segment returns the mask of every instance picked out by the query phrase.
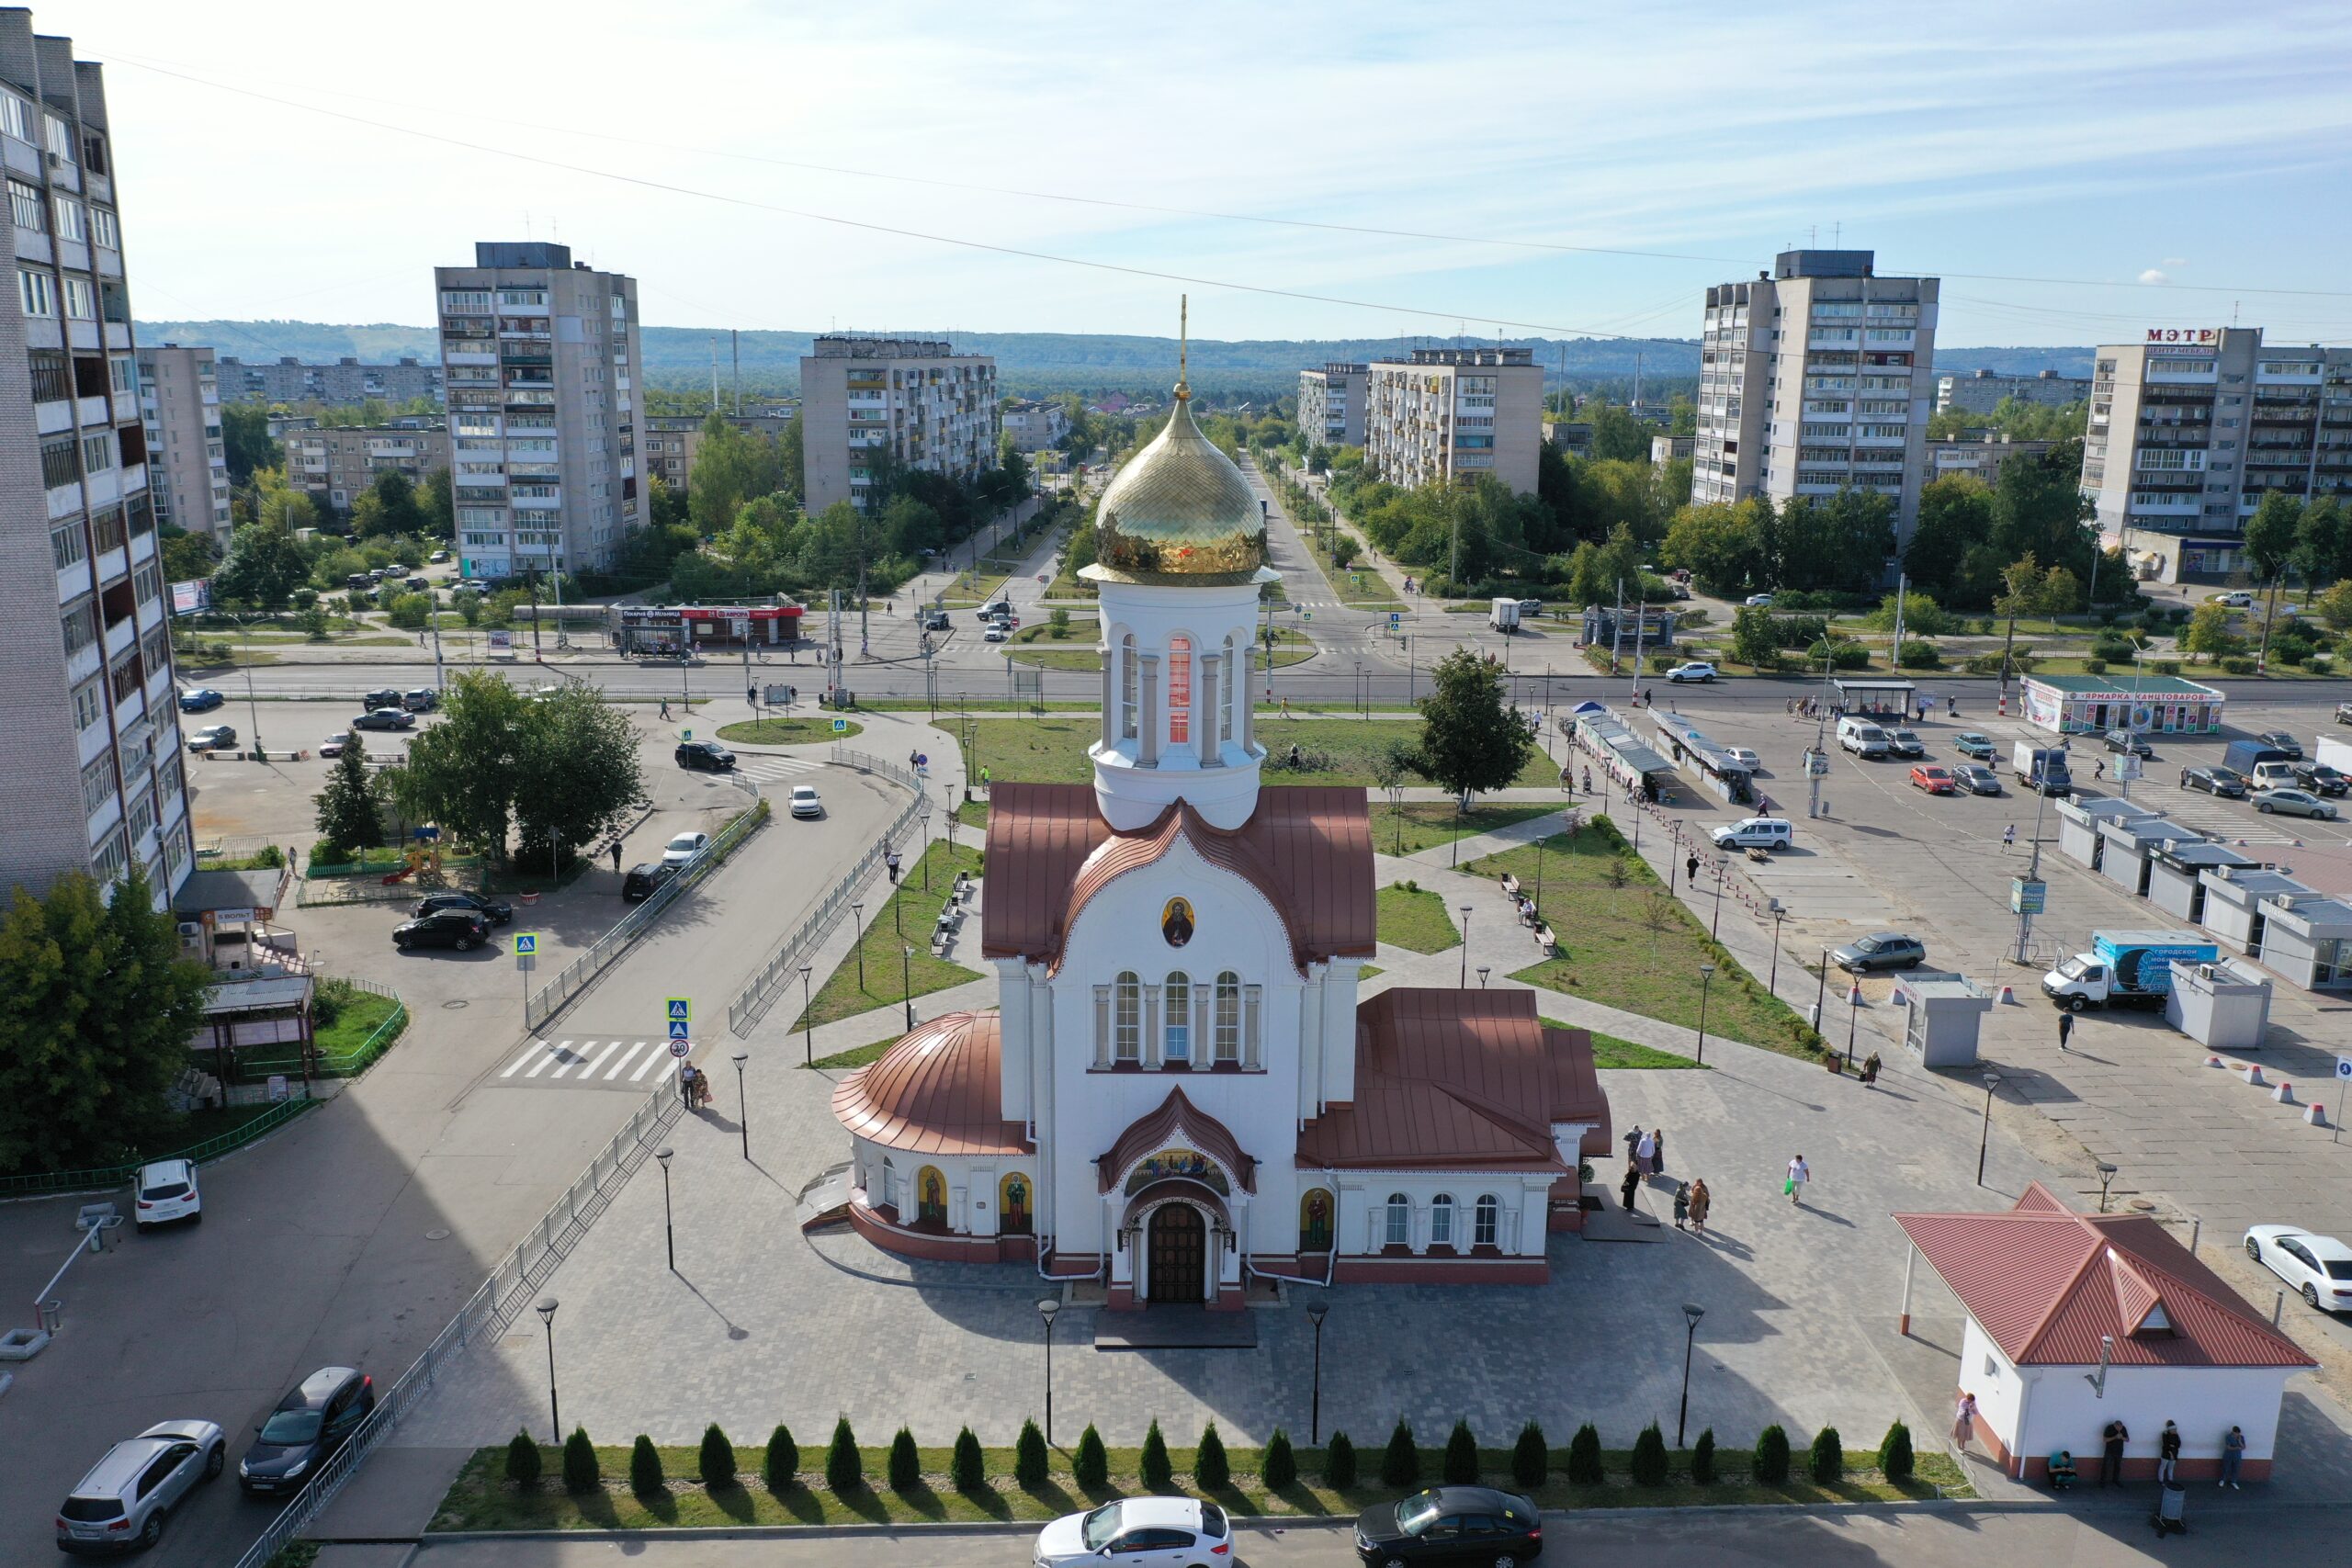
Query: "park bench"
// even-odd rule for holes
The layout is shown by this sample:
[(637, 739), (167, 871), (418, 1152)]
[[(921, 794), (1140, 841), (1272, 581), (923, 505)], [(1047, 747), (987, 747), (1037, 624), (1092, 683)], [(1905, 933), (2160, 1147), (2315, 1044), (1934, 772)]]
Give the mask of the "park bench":
[(1555, 931), (1549, 925), (1543, 925), (1534, 932), (1535, 943), (1545, 958), (1557, 957), (1557, 945)]

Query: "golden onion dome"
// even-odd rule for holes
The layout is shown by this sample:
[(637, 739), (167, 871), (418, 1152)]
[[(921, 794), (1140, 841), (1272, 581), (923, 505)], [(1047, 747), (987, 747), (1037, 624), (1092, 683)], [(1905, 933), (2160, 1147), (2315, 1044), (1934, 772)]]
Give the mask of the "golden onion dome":
[(1201, 433), (1189, 412), (1189, 389), (1180, 375), (1170, 416), (1161, 433), (1114, 477), (1099, 502), (1096, 526), (1096, 563), (1082, 574), (1126, 583), (1231, 584), (1256, 581), (1266, 564), (1265, 522), (1258, 499), (1238, 467)]

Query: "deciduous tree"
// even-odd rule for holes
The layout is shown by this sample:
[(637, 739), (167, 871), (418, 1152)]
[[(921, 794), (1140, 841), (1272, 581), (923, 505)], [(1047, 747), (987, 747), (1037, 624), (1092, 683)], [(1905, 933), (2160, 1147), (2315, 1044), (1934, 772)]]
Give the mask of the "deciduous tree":
[(1438, 662), (1432, 671), (1432, 690), (1419, 704), (1425, 724), (1412, 763), (1413, 770), (1460, 797), (1465, 807), (1471, 794), (1507, 787), (1518, 775), (1532, 742), (1521, 716), (1505, 699), (1502, 671), (1476, 651), (1462, 647)]
[[(351, 852), (378, 847), (382, 843), (381, 811), (377, 781), (367, 765), (365, 748), (358, 733), (350, 733), (322, 790), (313, 797), (317, 808), (315, 821), (322, 847), (330, 851)], [(328, 852), (320, 857), (331, 861), (342, 858), (339, 853)]]

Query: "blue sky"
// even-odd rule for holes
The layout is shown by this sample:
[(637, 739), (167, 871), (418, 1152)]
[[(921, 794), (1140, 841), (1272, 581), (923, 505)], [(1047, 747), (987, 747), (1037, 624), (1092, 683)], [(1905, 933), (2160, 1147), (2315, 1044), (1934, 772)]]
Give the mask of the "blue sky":
[[(555, 237), (640, 281), (649, 322), (686, 326), (1166, 333), (1183, 288), (1203, 336), (1231, 338), (1569, 330), (1691, 336), (1706, 284), (1751, 276), (1788, 243), (1875, 248), (1882, 271), (1944, 275), (1943, 344), (2081, 344), (2136, 337), (2146, 324), (2264, 324), (2273, 339), (2352, 341), (2352, 5), (2092, 3), (1390, 6), (785, 5), (413, 4), (400, 8), (50, 0), (35, 20), (107, 62), (135, 304), (141, 315), (426, 321), (432, 265), (469, 260), (476, 238)], [(1252, 220), (1269, 219), (1454, 236), (1414, 239)]]

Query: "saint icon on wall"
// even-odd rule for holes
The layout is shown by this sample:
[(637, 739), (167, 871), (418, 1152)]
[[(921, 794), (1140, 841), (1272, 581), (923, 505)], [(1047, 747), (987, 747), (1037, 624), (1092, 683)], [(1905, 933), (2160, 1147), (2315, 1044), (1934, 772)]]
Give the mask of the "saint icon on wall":
[(1171, 947), (1182, 948), (1189, 942), (1196, 927), (1194, 914), (1188, 899), (1180, 897), (1170, 899), (1163, 908), (1161, 926), (1164, 938)]

